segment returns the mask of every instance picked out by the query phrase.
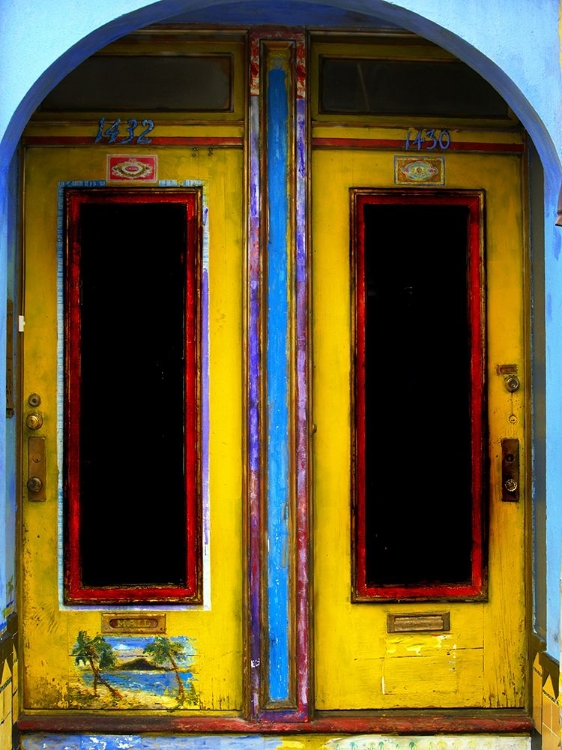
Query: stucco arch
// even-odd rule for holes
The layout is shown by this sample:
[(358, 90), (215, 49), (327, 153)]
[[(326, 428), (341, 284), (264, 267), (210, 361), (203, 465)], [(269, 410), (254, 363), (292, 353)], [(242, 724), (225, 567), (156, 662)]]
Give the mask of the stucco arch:
[[(399, 3), (376, 0), (302, 0), (312, 7), (330, 6), (381, 18), (420, 34), (448, 50), (475, 69), (499, 91), (526, 127), (536, 147), (548, 177), (557, 183), (560, 175), (560, 152), (562, 143), (555, 143), (552, 136), (558, 99), (555, 92), (561, 90), (559, 65), (549, 66), (536, 54), (530, 67), (525, 42), (540, 35), (541, 45), (555, 46), (551, 60), (557, 60), (558, 46), (557, 12), (549, 18), (542, 13), (535, 13), (528, 2), (497, 3), (493, 9), (483, 0), (455, 0), (446, 4), (432, 0), (404, 0)], [(6, 116), (0, 152), (0, 163), (8, 164), (16, 143), (31, 114), (51, 88), (88, 56), (112, 41), (140, 27), (163, 20), (180, 12), (199, 11), (218, 5), (243, 5), (235, 0), (161, 0), (152, 3), (130, 0), (115, 2), (99, 2), (86, 13), (83, 6), (73, 0), (65, 0), (38, 13), (38, 4), (29, 2), (34, 13), (27, 13), (26, 3), (18, 3), (17, 10), (4, 11), (7, 43), (0, 58), (6, 85), (3, 104), (0, 99), (0, 133)], [(542, 99), (532, 81), (526, 80), (530, 69), (542, 81), (552, 77), (552, 105)], [(13, 106), (11, 112), (2, 112), (5, 104)], [(17, 26), (19, 34), (10, 34), (11, 28)], [(245, 0), (245, 4), (257, 3), (261, 0)], [(545, 3), (557, 10), (557, 2)], [(516, 48), (517, 54), (504, 54)]]

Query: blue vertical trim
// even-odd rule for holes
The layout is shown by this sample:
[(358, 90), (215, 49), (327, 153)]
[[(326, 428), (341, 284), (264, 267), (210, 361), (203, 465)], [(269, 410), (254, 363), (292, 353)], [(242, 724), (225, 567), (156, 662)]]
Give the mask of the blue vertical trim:
[(545, 440), (546, 538), (546, 584), (547, 600), (546, 604), (547, 626), (546, 651), (554, 659), (560, 661), (560, 584), (562, 560), (562, 489), (560, 481), (562, 448), (562, 431), (560, 417), (562, 413), (562, 391), (560, 387), (560, 374), (562, 370), (562, 334), (560, 323), (562, 316), (562, 238), (561, 229), (555, 226), (557, 197), (560, 184), (559, 176), (554, 182), (545, 171), (545, 306), (545, 343), (546, 347), (545, 390), (546, 431)]
[(289, 584), (288, 548), (289, 540), (289, 393), (290, 385), (289, 352), (288, 251), (289, 207), (288, 201), (289, 155), (287, 80), (287, 71), (278, 66), (268, 71), (267, 100), (267, 202), (269, 225), (267, 264), (267, 281), (268, 285), (266, 365), (267, 377), (267, 497), (268, 584), (269, 668), (269, 699), (273, 702), (289, 700)]
[[(262, 678), (262, 630), (261, 626), (263, 570), (261, 560), (262, 525), (261, 489), (263, 484), (260, 465), (262, 450), (261, 432), (262, 426), (262, 390), (261, 386), (263, 365), (261, 358), (261, 307), (262, 285), (261, 275), (262, 261), (260, 225), (261, 209), (260, 133), (260, 108), (257, 94), (253, 93), (250, 98), (249, 121), (249, 162), (248, 272), (247, 394), (248, 504), (248, 541), (250, 546), (248, 567), (249, 639), (248, 649), (249, 667), (250, 714), (253, 719), (259, 713)], [(255, 66), (259, 72), (259, 62)]]

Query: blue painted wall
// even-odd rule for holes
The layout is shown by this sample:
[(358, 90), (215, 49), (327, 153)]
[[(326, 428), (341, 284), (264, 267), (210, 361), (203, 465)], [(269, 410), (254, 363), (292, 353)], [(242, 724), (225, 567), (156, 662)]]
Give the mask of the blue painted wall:
[[(362, 27), (373, 15), (416, 32), (443, 46), (479, 71), (503, 95), (527, 129), (535, 145), (540, 168), (533, 170), (536, 191), (544, 196), (543, 202), (534, 201), (533, 236), (541, 260), (534, 265), (535, 300), (545, 302), (535, 307), (537, 384), (544, 384), (536, 403), (537, 447), (535, 459), (537, 508), (536, 522), (542, 529), (539, 571), (543, 571), (542, 615), (550, 655), (559, 659), (560, 559), (562, 532), (562, 384), (562, 272), (560, 229), (554, 227), (558, 188), (561, 182), (562, 110), (558, 0), (422, 0), (387, 2), (380, 0), (335, 0), (328, 6), (308, 0), (299, 5), (298, 13), (310, 12), (310, 22), (319, 25), (327, 18)], [(63, 76), (94, 51), (135, 28), (182, 13), (194, 20), (216, 19), (220, 3), (209, 0), (162, 0), (150, 4), (139, 0), (100, 0), (86, 5), (79, 0), (19, 0), (15, 3), (0, 2), (0, 308), (4, 311), (7, 284), (13, 289), (7, 258), (12, 257), (13, 175), (8, 169), (24, 125), (42, 98)], [(13, 568), (14, 546), (13, 517), (13, 451), (6, 446), (12, 441), (12, 427), (0, 419), (0, 475), (6, 478), (0, 485), (0, 513), (7, 521), (0, 535), (0, 557), (4, 580), (0, 580), (0, 596), (7, 605), (6, 580)], [(244, 3), (224, 3), (230, 13), (247, 13), (247, 8), (262, 12), (263, 4), (249, 0)], [(5, 348), (5, 317), (1, 315), (0, 352)], [(5, 369), (0, 367), (0, 393), (5, 389)], [(285, 3), (277, 1), (274, 8), (280, 13)]]
[[(543, 159), (551, 158), (554, 172), (560, 169), (558, 157), (562, 146), (562, 133), (559, 127), (560, 80), (558, 19), (559, 0), (493, 0), (447, 0), (410, 0), (393, 3), (382, 0), (333, 0), (330, 6), (351, 11), (364, 23), (364, 18), (373, 15), (421, 34), (451, 51), (481, 72), (505, 97), (529, 130)], [(248, 0), (244, 3), (221, 3), (214, 0), (162, 0), (151, 4), (137, 0), (101, 0), (85, 5), (77, 0), (19, 0), (15, 4), (0, 3), (0, 67), (3, 83), (0, 94), (0, 164), (5, 164), (29, 116), (43, 96), (70, 70), (99, 47), (138, 27), (197, 9), (189, 14), (193, 20), (216, 21), (215, 6), (261, 9), (263, 0)], [(306, 0), (301, 5), (310, 6), (310, 23), (321, 22), (324, 4)], [(287, 3), (281, 1), (274, 4), (278, 14)], [(350, 23), (350, 13), (343, 13), (341, 23)], [(306, 20), (301, 10), (299, 19)]]

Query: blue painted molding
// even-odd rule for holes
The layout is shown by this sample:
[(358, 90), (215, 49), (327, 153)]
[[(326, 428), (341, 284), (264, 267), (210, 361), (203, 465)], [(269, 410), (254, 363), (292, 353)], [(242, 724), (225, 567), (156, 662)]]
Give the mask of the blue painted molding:
[[(33, 734), (22, 738), (21, 750), (279, 750), (283, 748), (303, 748), (311, 746), (303, 740), (257, 735), (233, 735), (194, 737), (175, 735), (154, 737), (123, 735), (57, 735)], [(326, 750), (443, 750), (531, 750), (531, 738), (522, 736), (470, 735), (439, 736), (438, 741), (434, 737), (404, 736), (400, 737), (378, 734), (319, 740), (317, 747), (322, 747)]]
[(269, 697), (272, 702), (289, 701), (289, 587), (290, 445), (289, 406), (291, 381), (290, 374), (290, 333), (288, 276), (289, 253), (288, 241), (290, 224), (288, 192), (289, 178), (289, 135), (288, 80), (287, 71), (282, 67), (274, 67), (267, 72), (267, 205), (269, 236), (267, 250), (267, 335), (266, 358), (267, 386), (267, 493), (268, 574), (269, 678)]
[(245, 735), (220, 735), (201, 737), (194, 737), (175, 735), (149, 737), (137, 735), (69, 735), (47, 734), (38, 733), (24, 736), (21, 740), (21, 750), (208, 750), (276, 750), (282, 746), (282, 739)]

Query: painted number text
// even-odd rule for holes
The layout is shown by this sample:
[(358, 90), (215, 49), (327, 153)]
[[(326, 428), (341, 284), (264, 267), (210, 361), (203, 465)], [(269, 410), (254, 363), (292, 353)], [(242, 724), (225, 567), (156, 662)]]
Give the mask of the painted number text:
[(117, 143), (120, 145), (125, 145), (130, 143), (139, 144), (150, 144), (152, 139), (146, 136), (154, 129), (154, 121), (150, 119), (143, 119), (140, 125), (143, 129), (137, 134), (136, 131), (139, 126), (139, 122), (137, 119), (130, 119), (123, 121), (118, 118), (112, 123), (106, 123), (105, 116), (99, 120), (98, 127), (98, 131), (94, 141), (95, 143), (106, 142), (110, 144)]
[(451, 141), (449, 130), (439, 130), (431, 128), (427, 129), (423, 128), (418, 130), (408, 130), (405, 141), (405, 150), (415, 149), (419, 151), (423, 149), (426, 150), (435, 150), (433, 149), (446, 150), (449, 148)]

